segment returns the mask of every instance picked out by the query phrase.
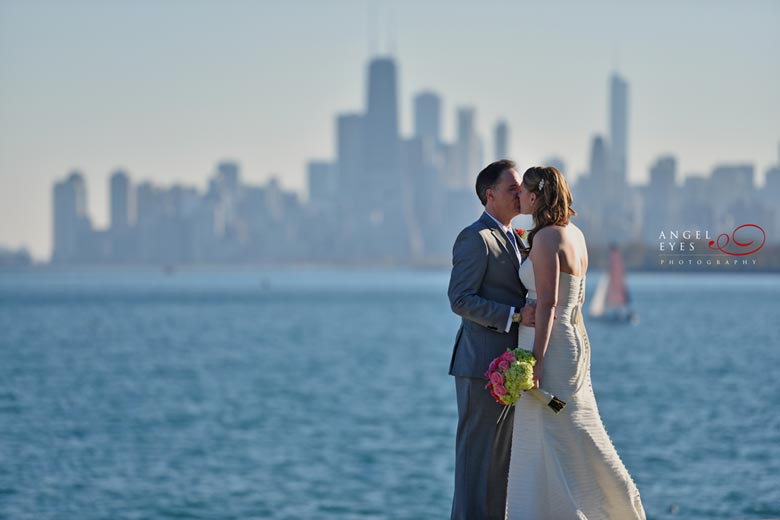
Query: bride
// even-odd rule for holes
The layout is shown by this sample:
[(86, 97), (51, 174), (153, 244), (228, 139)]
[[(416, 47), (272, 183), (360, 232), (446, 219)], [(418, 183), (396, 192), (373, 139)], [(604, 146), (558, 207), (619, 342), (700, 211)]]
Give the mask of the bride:
[(585, 240), (581, 231), (568, 220), (577, 213), (571, 208), (572, 196), (563, 175), (554, 167), (532, 167), (525, 172), (519, 192), (521, 214), (533, 214), (535, 228), (529, 234), (530, 254), (520, 267), (519, 276), (528, 291), (528, 300), (536, 300), (535, 327), (520, 326), (519, 347), (532, 351), (537, 360), (534, 370), (534, 385), (556, 395), (568, 405), (557, 415), (538, 400), (526, 396), (517, 401), (515, 408), (506, 508), (506, 519), (557, 520), (646, 519), (638, 490), (619, 457), (601, 421), (591, 384), (590, 369), (590, 346), (582, 318), (586, 273), (588, 260)]

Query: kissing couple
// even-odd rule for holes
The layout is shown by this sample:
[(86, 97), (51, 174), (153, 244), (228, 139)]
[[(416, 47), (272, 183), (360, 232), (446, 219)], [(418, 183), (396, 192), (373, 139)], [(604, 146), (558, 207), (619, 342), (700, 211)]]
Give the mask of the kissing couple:
[[(448, 292), (451, 309), (463, 319), (455, 341), (449, 373), (455, 377), (458, 418), (456, 441), (455, 487), (451, 520), (563, 520), (646, 519), (639, 493), (603, 426), (591, 384), (590, 346), (582, 315), (588, 259), (585, 236), (570, 220), (576, 214), (570, 189), (562, 173), (553, 167), (531, 167), (521, 177), (512, 161), (500, 159), (484, 168), (477, 176), (476, 193), (485, 209), (480, 218), (460, 232), (453, 247), (453, 264)], [(485, 373), (493, 359), (518, 346), (534, 354), (533, 378), (534, 388), (544, 389), (567, 403), (558, 415), (537, 399), (521, 397), (506, 414), (486, 388)], [(532, 215), (534, 227), (527, 233), (527, 245), (510, 221), (519, 214)]]

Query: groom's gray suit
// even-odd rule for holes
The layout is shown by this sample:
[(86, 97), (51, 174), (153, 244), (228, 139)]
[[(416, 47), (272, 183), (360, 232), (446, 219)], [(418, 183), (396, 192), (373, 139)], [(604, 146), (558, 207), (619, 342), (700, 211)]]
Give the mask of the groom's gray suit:
[(480, 219), (462, 231), (457, 238), (453, 250), (453, 265), (448, 293), (452, 310), (463, 319), (456, 338), (449, 373), (455, 376), (458, 412), (456, 445), (455, 491), (451, 516), (453, 520), (478, 520), (486, 518), (504, 518), (512, 416), (503, 421), (497, 432), (496, 422), (503, 408), (490, 396), (484, 375), (491, 361), (509, 348), (516, 348), (518, 325), (513, 323), (507, 334), (506, 329), (512, 306), (518, 311), (525, 302), (526, 291), (518, 277), (519, 261), (512, 245), (502, 229), (486, 212)]

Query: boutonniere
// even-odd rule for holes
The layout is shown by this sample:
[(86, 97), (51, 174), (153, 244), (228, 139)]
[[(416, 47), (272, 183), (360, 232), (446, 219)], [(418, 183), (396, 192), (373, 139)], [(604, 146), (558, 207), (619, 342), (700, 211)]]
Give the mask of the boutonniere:
[(519, 249), (522, 259), (525, 260), (528, 256), (530, 252), (527, 241), (528, 237), (526, 230), (519, 228), (515, 228), (515, 232), (517, 233), (521, 240), (521, 246)]

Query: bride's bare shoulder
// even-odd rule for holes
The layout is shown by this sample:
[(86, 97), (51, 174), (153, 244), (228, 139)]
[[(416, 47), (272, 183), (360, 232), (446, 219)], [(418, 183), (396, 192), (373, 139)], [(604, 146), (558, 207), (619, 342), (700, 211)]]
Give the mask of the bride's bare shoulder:
[(583, 234), (581, 230), (577, 225), (572, 222), (569, 222), (566, 226), (567, 229), (573, 232), (578, 234), (583, 235)]
[(565, 232), (565, 226), (550, 225), (544, 227), (537, 232), (534, 240), (548, 245), (555, 244), (559, 244), (563, 240)]
[(574, 224), (570, 222), (566, 227), (567, 231), (571, 234), (570, 236), (579, 240), (585, 241), (585, 236), (581, 229)]

